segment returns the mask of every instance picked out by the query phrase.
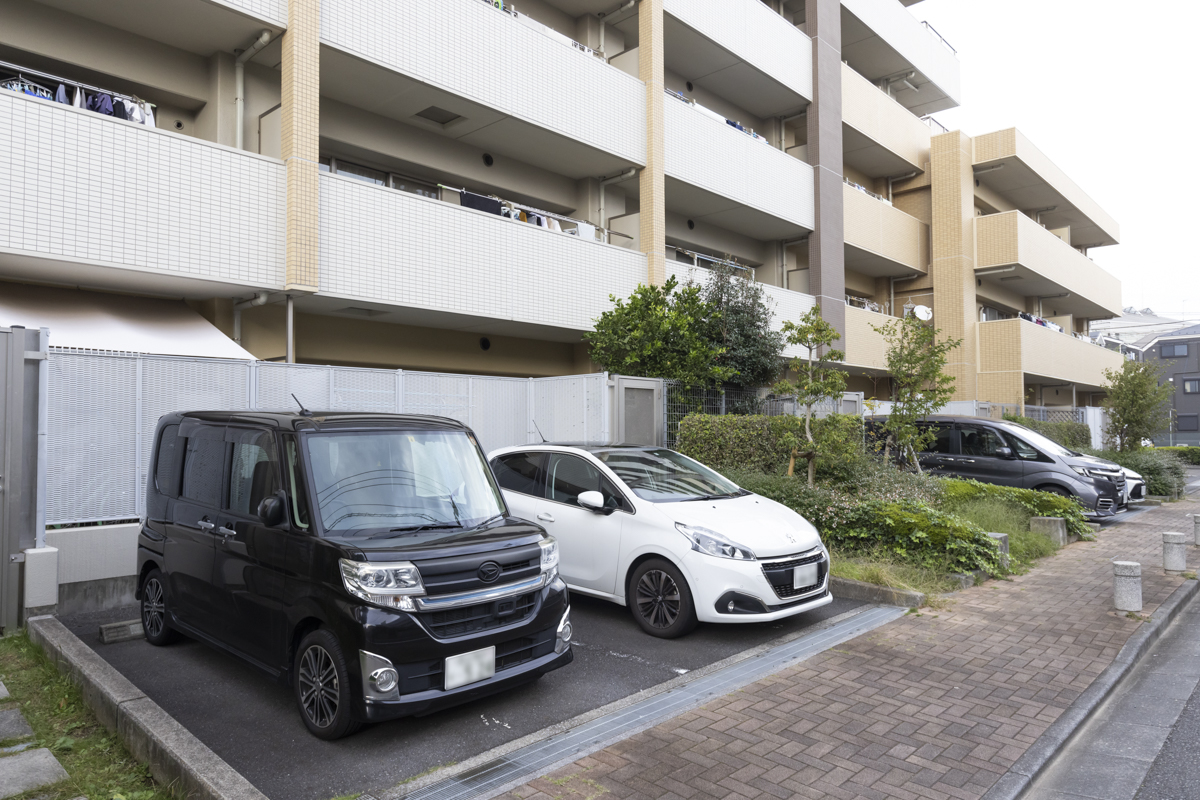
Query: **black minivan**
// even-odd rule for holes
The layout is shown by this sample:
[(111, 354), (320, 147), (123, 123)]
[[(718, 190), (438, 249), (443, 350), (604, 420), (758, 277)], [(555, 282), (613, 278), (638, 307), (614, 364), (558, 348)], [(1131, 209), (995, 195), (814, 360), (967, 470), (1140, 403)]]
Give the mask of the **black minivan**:
[(558, 543), (537, 525), (511, 517), (474, 433), (456, 421), (435, 417), (379, 414), (248, 412), (172, 412), (158, 421), (147, 488), (146, 515), (138, 545), (138, 593), (146, 639), (162, 646), (180, 632), (242, 657), (293, 688), (304, 723), (315, 736), (331, 740), (351, 733), (365, 723), (427, 712), (491, 694), (539, 677), (572, 661), (568, 590), (558, 574)]

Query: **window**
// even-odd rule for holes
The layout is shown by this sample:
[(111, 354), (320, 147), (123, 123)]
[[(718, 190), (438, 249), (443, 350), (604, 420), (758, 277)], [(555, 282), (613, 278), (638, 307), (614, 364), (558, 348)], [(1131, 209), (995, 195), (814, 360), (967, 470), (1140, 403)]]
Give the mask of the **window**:
[(387, 186), (387, 174), (381, 171), (343, 161), (339, 159), (335, 161), (337, 174), (353, 178), (371, 184), (383, 186)]
[(1183, 394), (1200, 394), (1200, 379), (1185, 379), (1183, 382)]
[(221, 489), (225, 463), (226, 447), (223, 427), (209, 426), (201, 426), (197, 427), (187, 441), (183, 475), (182, 496), (197, 503), (216, 508), (222, 504)]
[(177, 449), (179, 425), (170, 425), (163, 428), (159, 444), (156, 461), (155, 485), (159, 493), (172, 498), (178, 497), (180, 478), (177, 457)]
[(438, 187), (434, 184), (394, 174), (391, 177), (391, 188), (402, 191), (433, 199), (439, 199)]
[(1041, 454), (1033, 447), (1016, 437), (1010, 437), (1013, 449), (1019, 459), (1026, 460), (1036, 461), (1042, 459)]
[(1188, 354), (1188, 344), (1169, 344), (1161, 346), (1161, 354), (1163, 358), (1185, 358)]
[(278, 461), (272, 436), (268, 432), (245, 429), (231, 429), (229, 437), (233, 442), (233, 448), (228, 497), (228, 510), (246, 516), (256, 515), (263, 499), (277, 492)]
[(566, 455), (552, 454), (549, 459), (548, 474), (548, 499), (571, 505), (578, 505), (578, 495), (586, 491), (598, 491), (603, 495), (605, 508), (628, 510), (620, 494), (595, 466), (578, 457)]
[(729, 480), (701, 464), (671, 450), (655, 449), (622, 448), (611, 450), (598, 451), (594, 454), (637, 496), (651, 502), (675, 502), (693, 500), (699, 497), (732, 497), (741, 495), (741, 490)]
[(919, 427), (923, 430), (933, 429), (935, 436), (925, 447), (923, 452), (943, 454), (947, 455), (951, 454), (950, 440), (952, 429), (950, 425), (920, 425)]
[(959, 425), (960, 433), (960, 451), (962, 455), (984, 457), (999, 457), (997, 450), (1008, 445), (999, 432), (987, 426), (965, 424), (967, 425)]
[(1194, 414), (1182, 414), (1177, 417), (1177, 432), (1195, 432), (1200, 431), (1200, 415)]
[(492, 463), (498, 482), (503, 489), (538, 497), (542, 496), (541, 480), (541, 464), (544, 456), (539, 453), (515, 453), (495, 459)]

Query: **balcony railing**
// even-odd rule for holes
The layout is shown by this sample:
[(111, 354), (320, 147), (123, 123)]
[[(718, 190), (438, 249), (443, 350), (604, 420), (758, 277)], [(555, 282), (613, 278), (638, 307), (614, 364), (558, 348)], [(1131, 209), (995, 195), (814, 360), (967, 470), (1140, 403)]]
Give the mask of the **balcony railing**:
[(936, 37), (944, 46), (946, 48), (957, 57), (957, 51), (933, 26), (927, 21), (922, 21), (922, 25)]

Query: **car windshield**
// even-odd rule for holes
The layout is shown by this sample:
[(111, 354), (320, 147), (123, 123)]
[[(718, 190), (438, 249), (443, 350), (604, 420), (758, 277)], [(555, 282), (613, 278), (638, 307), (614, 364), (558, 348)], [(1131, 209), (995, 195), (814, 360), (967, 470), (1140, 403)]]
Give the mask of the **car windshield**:
[(1019, 424), (1014, 424), (1015, 427), (1020, 429), (1019, 437), (1030, 445), (1044, 453), (1061, 457), (1073, 457), (1081, 454), (1067, 448), (1035, 431)]
[(653, 502), (668, 502), (736, 496), (744, 493), (737, 486), (721, 475), (693, 460), (667, 449), (616, 449), (595, 452), (595, 456), (606, 465), (640, 498)]
[(388, 431), (380, 432), (314, 433), (305, 437), (305, 446), (316, 495), (316, 512), (326, 533), (338, 537), (440, 530), (449, 534), (476, 526), (504, 512), (504, 506), (481, 453), (472, 438), (462, 431)]

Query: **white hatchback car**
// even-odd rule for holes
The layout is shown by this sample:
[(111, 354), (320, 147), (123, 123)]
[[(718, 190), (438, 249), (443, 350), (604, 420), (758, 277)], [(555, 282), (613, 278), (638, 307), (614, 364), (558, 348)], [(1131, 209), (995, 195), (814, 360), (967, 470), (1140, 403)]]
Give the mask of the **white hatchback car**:
[(700, 621), (722, 623), (772, 621), (831, 603), (828, 587), (829, 555), (813, 525), (786, 506), (744, 490), (700, 463), (668, 449), (639, 446), (588, 446), (543, 444), (503, 448), (488, 455), (512, 515), (540, 522), (560, 544), (560, 573), (572, 590), (628, 606), (645, 632), (667, 639), (685, 635)]

